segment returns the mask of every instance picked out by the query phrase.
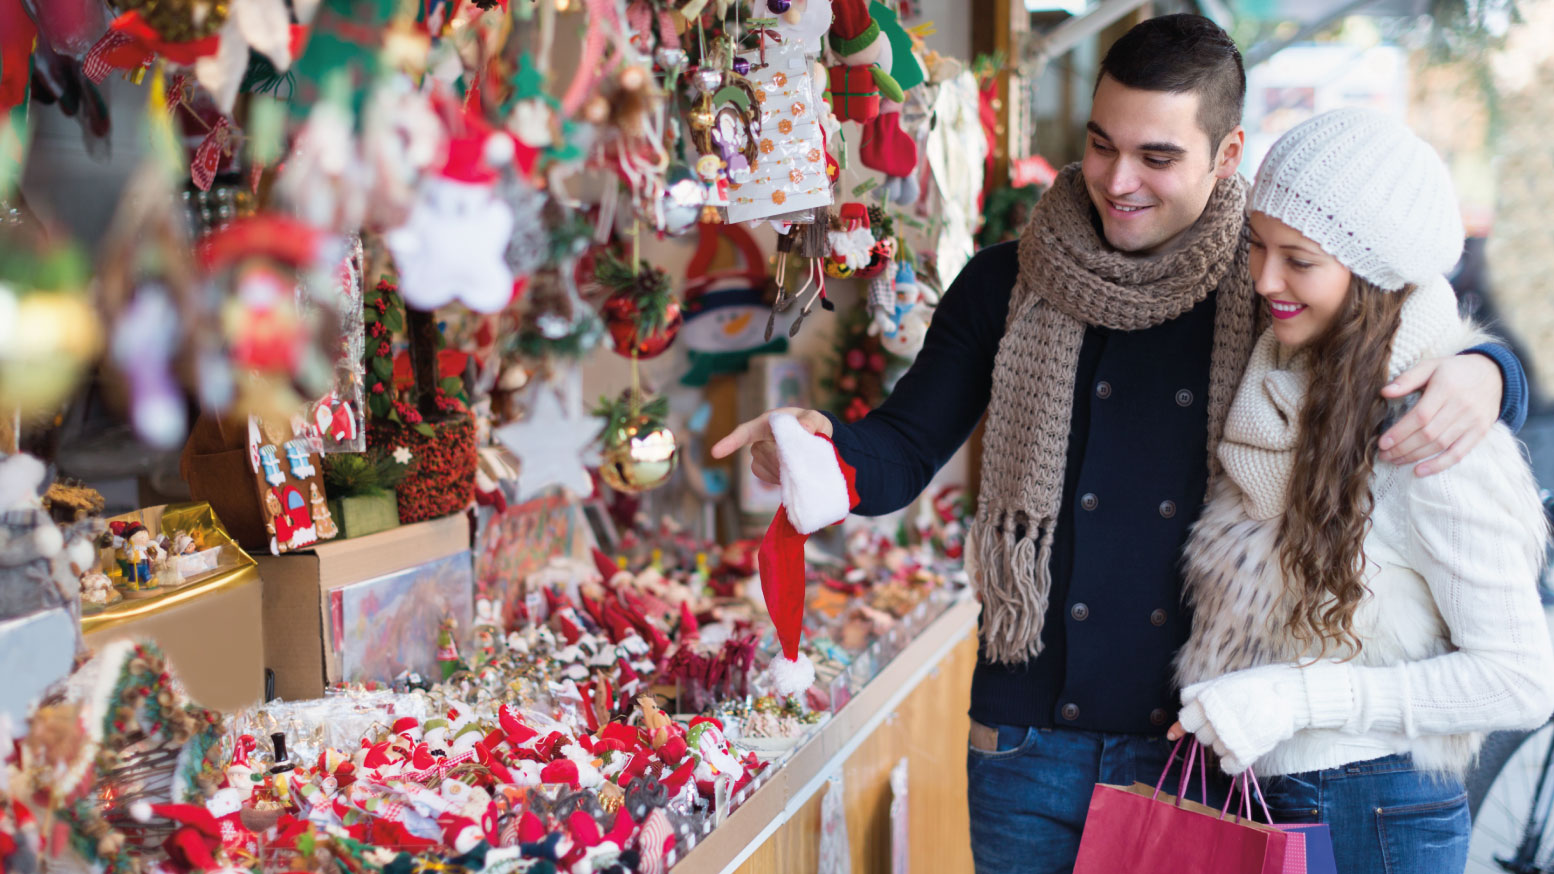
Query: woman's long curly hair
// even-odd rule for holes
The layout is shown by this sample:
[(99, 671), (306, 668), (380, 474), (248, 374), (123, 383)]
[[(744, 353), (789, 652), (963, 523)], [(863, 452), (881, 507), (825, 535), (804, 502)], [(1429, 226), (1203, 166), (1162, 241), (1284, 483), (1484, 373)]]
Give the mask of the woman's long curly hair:
[(1323, 656), (1335, 650), (1350, 658), (1358, 654), (1362, 645), (1353, 627), (1355, 611), (1365, 594), (1363, 547), (1373, 503), (1370, 484), (1388, 404), (1379, 392), (1388, 381), (1392, 341), (1400, 324), (1402, 307), (1414, 287), (1390, 293), (1355, 275), (1351, 280), (1345, 304), (1331, 327), (1307, 347), (1311, 379), (1301, 411), (1287, 508), (1280, 535), (1281, 562), (1296, 596), (1291, 627), (1299, 640), (1319, 643)]

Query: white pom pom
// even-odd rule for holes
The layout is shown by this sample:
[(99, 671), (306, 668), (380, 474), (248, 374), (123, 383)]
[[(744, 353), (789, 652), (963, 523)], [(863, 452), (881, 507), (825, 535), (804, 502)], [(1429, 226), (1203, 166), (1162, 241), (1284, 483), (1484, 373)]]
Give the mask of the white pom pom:
[(488, 137), (484, 145), (483, 153), (486, 161), (495, 168), (505, 166), (514, 160), (515, 148), (511, 137), (504, 133), (497, 133)]
[(128, 811), (133, 819), (139, 822), (144, 823), (149, 822), (153, 815), (152, 807), (149, 803), (143, 800), (137, 800), (129, 806)]
[(52, 524), (42, 524), (33, 530), (34, 551), (38, 556), (50, 558), (58, 554), (64, 543), (63, 536), (58, 527)]
[(772, 661), (768, 669), (768, 673), (774, 692), (783, 697), (789, 697), (801, 694), (808, 690), (815, 680), (815, 668), (810, 659), (802, 651), (795, 661), (780, 655)]

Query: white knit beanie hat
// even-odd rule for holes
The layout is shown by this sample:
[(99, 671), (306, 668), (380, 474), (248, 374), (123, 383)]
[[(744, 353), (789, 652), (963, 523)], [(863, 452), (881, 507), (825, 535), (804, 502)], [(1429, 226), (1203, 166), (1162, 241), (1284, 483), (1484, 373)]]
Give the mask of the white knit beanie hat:
[(1464, 231), (1449, 172), (1436, 151), (1396, 119), (1371, 109), (1345, 108), (1320, 114), (1292, 128), (1272, 146), (1257, 174), (1248, 209), (1276, 218), (1312, 240), (1354, 273), (1386, 290), (1397, 290), (1409, 284), (1418, 285), (1449, 272), (1456, 264), (1464, 246)]

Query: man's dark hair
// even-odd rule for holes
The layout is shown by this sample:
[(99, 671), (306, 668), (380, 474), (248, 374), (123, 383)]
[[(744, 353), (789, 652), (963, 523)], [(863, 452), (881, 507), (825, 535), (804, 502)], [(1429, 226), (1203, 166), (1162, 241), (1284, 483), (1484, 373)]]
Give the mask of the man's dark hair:
[(1098, 89), (1101, 76), (1109, 76), (1123, 86), (1141, 90), (1176, 93), (1194, 93), (1199, 96), (1198, 125), (1209, 135), (1211, 152), (1216, 152), (1223, 138), (1241, 122), (1246, 86), (1246, 79), (1240, 52), (1228, 34), (1208, 18), (1190, 14), (1174, 14), (1149, 19), (1135, 26), (1113, 44), (1102, 61), (1096, 84)]

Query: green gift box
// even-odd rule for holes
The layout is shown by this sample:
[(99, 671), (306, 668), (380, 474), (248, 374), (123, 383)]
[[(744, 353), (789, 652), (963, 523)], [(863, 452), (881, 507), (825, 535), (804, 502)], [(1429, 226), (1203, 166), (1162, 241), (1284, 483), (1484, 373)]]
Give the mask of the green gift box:
[(343, 538), (355, 538), (396, 527), (400, 524), (397, 498), (391, 490), (378, 494), (349, 496), (328, 501), (330, 509)]

